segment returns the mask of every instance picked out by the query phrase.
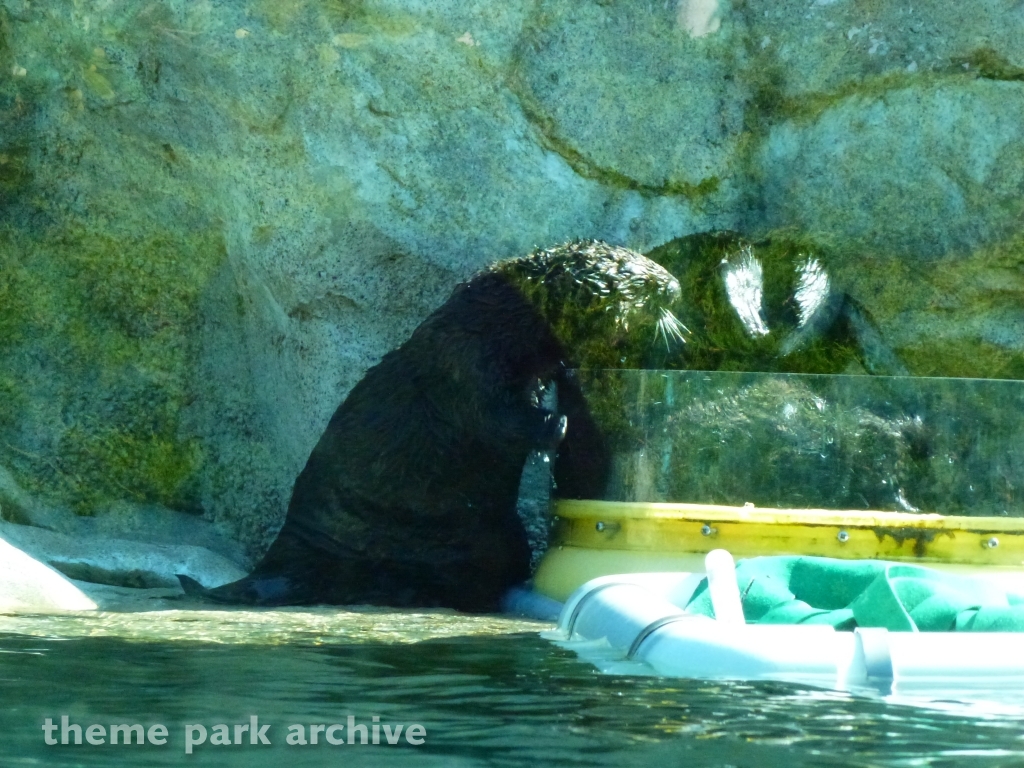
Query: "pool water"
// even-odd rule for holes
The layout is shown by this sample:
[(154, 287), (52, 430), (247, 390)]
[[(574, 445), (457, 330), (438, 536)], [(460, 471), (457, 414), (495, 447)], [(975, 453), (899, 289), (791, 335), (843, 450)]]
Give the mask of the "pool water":
[[(378, 610), (307, 609), (268, 611), (167, 611), (51, 617), (0, 617), (0, 766), (327, 766), (792, 766), (796, 765), (903, 766), (1024, 765), (1024, 709), (1008, 707), (1001, 710), (965, 705), (919, 707), (778, 683), (749, 684), (603, 675), (538, 635), (544, 624), (493, 617), (468, 617), (448, 612), (401, 612)], [(422, 744), (358, 744), (324, 744), (290, 745), (284, 742), (290, 725), (346, 723), (351, 714), (357, 723), (420, 724), (427, 731)], [(73, 724), (164, 724), (169, 731), (166, 745), (45, 745), (42, 722), (66, 715)], [(255, 714), (270, 744), (215, 745), (206, 742), (185, 755), (185, 725), (247, 724)]]

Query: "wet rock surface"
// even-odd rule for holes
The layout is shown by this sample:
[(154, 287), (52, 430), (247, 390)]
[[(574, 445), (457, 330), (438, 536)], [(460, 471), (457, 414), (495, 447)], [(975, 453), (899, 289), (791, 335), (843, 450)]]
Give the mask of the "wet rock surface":
[(181, 544), (152, 544), (97, 535), (67, 535), (35, 527), (0, 523), (0, 538), (72, 579), (116, 586), (139, 588), (178, 588), (177, 574), (184, 574), (208, 586), (215, 586), (240, 578), (246, 572), (223, 557), (203, 548)]
[(93, 610), (98, 606), (86, 594), (58, 572), (26, 554), (0, 538), (0, 613), (42, 613), (68, 611)]

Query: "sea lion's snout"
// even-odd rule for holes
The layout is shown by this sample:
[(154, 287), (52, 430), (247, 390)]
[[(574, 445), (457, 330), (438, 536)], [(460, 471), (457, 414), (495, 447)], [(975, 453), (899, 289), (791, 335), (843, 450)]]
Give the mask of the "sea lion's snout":
[(619, 295), (641, 299), (654, 299), (660, 302), (672, 303), (680, 299), (682, 293), (680, 284), (674, 276), (658, 264), (632, 252), (623, 252), (630, 254), (628, 259), (620, 257), (615, 272), (607, 272), (616, 278), (615, 290)]

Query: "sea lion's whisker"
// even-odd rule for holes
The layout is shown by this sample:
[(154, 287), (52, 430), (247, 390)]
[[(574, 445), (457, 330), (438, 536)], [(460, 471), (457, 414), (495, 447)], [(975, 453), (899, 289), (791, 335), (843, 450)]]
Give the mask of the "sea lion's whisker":
[(672, 336), (672, 341), (680, 343), (686, 343), (685, 333), (689, 333), (689, 329), (678, 320), (670, 310), (662, 309), (660, 317), (656, 324), (655, 339), (660, 335), (664, 340), (667, 350), (671, 351), (671, 343), (668, 336)]

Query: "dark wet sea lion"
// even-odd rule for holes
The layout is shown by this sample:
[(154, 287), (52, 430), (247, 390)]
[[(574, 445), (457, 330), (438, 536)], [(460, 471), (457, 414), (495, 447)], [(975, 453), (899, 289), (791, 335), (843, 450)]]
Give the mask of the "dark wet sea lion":
[[(401, 606), (447, 606), (469, 611), (495, 610), (504, 591), (529, 577), (530, 551), (515, 507), (520, 476), (529, 452), (561, 446), (557, 479), (569, 495), (592, 495), (606, 474), (608, 457), (568, 367), (637, 364), (657, 339), (670, 347), (682, 332), (668, 306), (679, 297), (679, 284), (667, 271), (637, 253), (596, 242), (578, 242), (500, 262), (457, 287), (449, 299), (414, 331), (411, 338), (367, 372), (334, 414), (295, 485), (284, 525), (260, 564), (244, 579), (208, 591), (183, 577), (185, 591), (225, 602), (267, 605), (368, 603)], [(542, 407), (543, 394), (554, 382), (558, 388), (559, 414)]]

